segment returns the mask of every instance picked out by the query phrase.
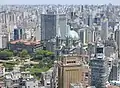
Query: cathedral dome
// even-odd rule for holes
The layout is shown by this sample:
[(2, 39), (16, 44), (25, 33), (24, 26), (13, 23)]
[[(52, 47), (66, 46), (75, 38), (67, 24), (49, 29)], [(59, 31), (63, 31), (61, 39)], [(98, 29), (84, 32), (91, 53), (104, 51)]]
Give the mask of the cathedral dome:
[(67, 26), (66, 35), (67, 36), (68, 36), (74, 40), (79, 40), (79, 36), (77, 32), (73, 30), (70, 29), (70, 26)]
[(73, 30), (71, 30), (69, 31), (69, 35), (72, 39), (76, 40), (79, 40), (79, 36), (77, 32)]

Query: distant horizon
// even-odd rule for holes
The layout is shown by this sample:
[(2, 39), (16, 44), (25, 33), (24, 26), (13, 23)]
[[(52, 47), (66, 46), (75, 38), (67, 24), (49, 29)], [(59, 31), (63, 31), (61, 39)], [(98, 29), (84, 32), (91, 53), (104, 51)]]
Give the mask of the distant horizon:
[(63, 5), (108, 5), (110, 3), (113, 5), (120, 5), (120, 0), (59, 0), (61, 1), (55, 0), (0, 0), (0, 5), (42, 5), (47, 4), (47, 5), (51, 4), (58, 5), (58, 4)]
[(118, 5), (116, 4), (109, 3), (107, 4), (0, 4), (1, 5), (107, 5), (111, 4), (114, 5)]

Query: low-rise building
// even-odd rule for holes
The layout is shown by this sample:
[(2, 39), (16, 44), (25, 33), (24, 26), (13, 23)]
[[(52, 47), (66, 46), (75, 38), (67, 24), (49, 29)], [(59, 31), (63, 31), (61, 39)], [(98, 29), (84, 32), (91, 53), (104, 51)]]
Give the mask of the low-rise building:
[(35, 41), (21, 40), (17, 40), (15, 41), (11, 41), (9, 44), (9, 49), (15, 51), (23, 51), (21, 50), (25, 49), (29, 52), (27, 53), (31, 53), (36, 52), (34, 51), (38, 48), (40, 48), (40, 41), (37, 40)]
[(5, 75), (5, 68), (1, 63), (0, 68), (0, 77)]
[(53, 68), (52, 68), (46, 72), (42, 72), (42, 78), (41, 76), (42, 80), (41, 78), (42, 84), (44, 86), (46, 87), (44, 88), (51, 88), (51, 80), (52, 76)]
[(0, 82), (0, 88), (7, 88), (5, 86), (5, 82), (1, 81)]
[(38, 88), (38, 81), (32, 78), (33, 79), (25, 79), (21, 80), (19, 84), (19, 88)]
[(17, 70), (14, 70), (11, 72), (6, 73), (5, 78), (4, 82), (5, 80), (5, 88), (38, 88), (38, 81), (33, 78), (33, 76), (31, 76), (30, 72), (21, 72)]

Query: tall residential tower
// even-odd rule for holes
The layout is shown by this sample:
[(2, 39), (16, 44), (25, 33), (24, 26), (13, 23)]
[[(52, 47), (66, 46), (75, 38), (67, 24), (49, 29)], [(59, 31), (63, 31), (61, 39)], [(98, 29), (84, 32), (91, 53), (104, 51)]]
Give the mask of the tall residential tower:
[(104, 51), (104, 45), (102, 44), (97, 44), (96, 47), (96, 52), (94, 57), (92, 58), (90, 59), (92, 59), (91, 62), (91, 86), (95, 86), (97, 88), (106, 88), (106, 83), (108, 79), (108, 72), (107, 59), (106, 61), (104, 53), (105, 49)]

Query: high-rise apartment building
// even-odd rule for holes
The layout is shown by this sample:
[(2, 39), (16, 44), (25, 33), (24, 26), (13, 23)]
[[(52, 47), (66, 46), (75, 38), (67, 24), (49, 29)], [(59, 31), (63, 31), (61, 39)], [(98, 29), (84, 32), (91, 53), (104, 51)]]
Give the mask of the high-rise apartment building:
[(85, 40), (85, 36), (86, 38), (85, 33), (86, 35), (85, 30), (87, 29), (82, 28), (84, 29), (80, 29), (79, 32), (79, 36), (82, 43), (85, 44), (86, 43)]
[(91, 14), (89, 15), (88, 16), (88, 26), (92, 26), (93, 22), (93, 18)]
[(82, 83), (83, 87), (86, 88), (84, 87), (88, 86), (89, 72), (89, 68), (87, 64), (86, 66), (83, 62), (83, 61), (82, 57), (74, 55), (67, 55), (69, 56), (65, 56), (61, 58), (60, 59), (58, 63), (58, 88), (71, 88), (71, 84), (76, 83), (74, 84), (78, 83)]
[(106, 88), (106, 83), (108, 80), (108, 69), (107, 60), (105, 59), (104, 50), (104, 45), (102, 44), (97, 44), (96, 47), (96, 52), (94, 57), (92, 58), (91, 59), (91, 86), (95, 86), (97, 88)]
[(8, 36), (6, 35), (0, 35), (0, 49), (2, 49), (7, 48), (8, 42)]
[(81, 41), (83, 45), (87, 45), (87, 43), (89, 43), (94, 42), (95, 38), (94, 40), (95, 32), (94, 30), (89, 28), (90, 27), (85, 27), (81, 29), (79, 29), (78, 33)]
[(95, 16), (94, 21), (95, 24), (100, 25), (101, 23), (101, 17), (99, 16)]
[(60, 28), (61, 38), (62, 39), (64, 39), (65, 41), (66, 36), (65, 38), (66, 33), (67, 23), (67, 18), (66, 14), (59, 14), (58, 17), (58, 24)]
[(88, 37), (87, 42), (89, 43), (93, 43), (95, 39), (94, 40), (95, 32), (93, 29), (88, 29), (87, 32), (87, 39)]
[(108, 19), (106, 18), (104, 18), (101, 23), (102, 30), (101, 37), (102, 40), (107, 40), (108, 38)]
[(120, 58), (120, 29), (119, 24), (115, 32), (115, 40), (117, 44), (118, 48), (118, 55)]
[(119, 66), (118, 64), (118, 60), (114, 60), (112, 64), (112, 68), (109, 76), (109, 81), (114, 80), (119, 80), (119, 74), (118, 67), (119, 69), (118, 65)]

